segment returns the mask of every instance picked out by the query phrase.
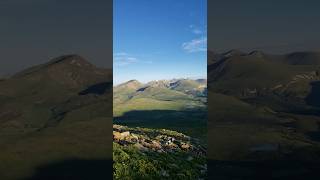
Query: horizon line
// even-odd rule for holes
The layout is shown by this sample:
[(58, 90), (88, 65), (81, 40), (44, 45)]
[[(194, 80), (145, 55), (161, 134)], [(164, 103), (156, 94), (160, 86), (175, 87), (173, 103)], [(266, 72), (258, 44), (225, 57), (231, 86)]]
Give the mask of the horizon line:
[(172, 78), (157, 79), (146, 81), (140, 80), (133, 78), (134, 79), (130, 79), (123, 81), (122, 81), (119, 83), (115, 83), (114, 79), (113, 82), (113, 86), (118, 85), (129, 82), (130, 81), (137, 81), (144, 84), (147, 83), (155, 81), (168, 81), (173, 80), (188, 79), (195, 80), (202, 79), (206, 79), (207, 81), (207, 76), (203, 77), (201, 76), (197, 76), (195, 77), (188, 77)]

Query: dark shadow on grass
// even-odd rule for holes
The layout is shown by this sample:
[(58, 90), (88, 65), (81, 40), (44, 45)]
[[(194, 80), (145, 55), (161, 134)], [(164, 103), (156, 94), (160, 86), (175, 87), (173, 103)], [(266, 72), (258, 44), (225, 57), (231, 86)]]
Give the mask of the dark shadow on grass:
[(292, 160), (264, 161), (224, 161), (208, 160), (208, 179), (223, 180), (257, 180), (255, 179), (264, 180), (278, 179), (285, 180), (320, 179), (320, 173), (319, 175), (320, 167), (320, 162), (296, 161)]
[(309, 137), (311, 140), (315, 141), (320, 142), (320, 129), (319, 131), (320, 127), (320, 122), (318, 122), (317, 125), (318, 126), (318, 130), (317, 131), (313, 131), (305, 133), (305, 135)]
[(83, 159), (71, 159), (49, 164), (43, 165), (37, 168), (35, 174), (31, 177), (24, 180), (101, 180), (112, 179), (112, 160), (104, 159), (95, 159), (91, 160)]
[[(152, 120), (160, 120), (157, 122), (164, 123), (169, 123), (173, 121), (171, 120), (175, 120), (172, 122), (187, 121), (191, 121), (191, 122), (196, 120), (207, 121), (207, 111), (202, 109), (193, 109), (191, 110), (178, 111), (176, 110), (145, 110), (139, 111), (141, 110), (135, 110), (127, 112), (121, 116), (119, 117), (114, 117), (115, 122), (116, 121), (121, 120), (124, 122), (136, 122), (147, 123), (151, 121)], [(154, 123), (156, 122), (151, 122)]]
[(106, 93), (106, 91), (112, 87), (112, 82), (102, 82), (104, 83), (99, 83), (91, 86), (84, 90), (80, 92), (79, 91), (79, 95), (86, 95), (90, 94), (101, 95)]
[(113, 118), (115, 124), (119, 124), (134, 127), (142, 127), (153, 128), (168, 129), (178, 131), (194, 137), (206, 137), (207, 123), (207, 111), (202, 109), (193, 109), (191, 110), (180, 111), (170, 110), (159, 110), (137, 111), (131, 111), (126, 113), (122, 116)]
[(312, 106), (319, 107), (320, 107), (320, 81), (315, 82), (311, 83), (312, 89), (311, 87), (311, 92), (309, 94), (306, 98), (306, 100), (307, 104)]

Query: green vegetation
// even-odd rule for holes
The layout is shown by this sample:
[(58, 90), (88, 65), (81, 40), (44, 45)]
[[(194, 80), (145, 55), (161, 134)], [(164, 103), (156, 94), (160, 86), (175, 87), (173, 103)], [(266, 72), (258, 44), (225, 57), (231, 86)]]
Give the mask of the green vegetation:
[(126, 147), (113, 143), (113, 162), (114, 160), (113, 169), (114, 169), (113, 174), (114, 179), (164, 179), (162, 178), (171, 179), (196, 179), (201, 177), (203, 178), (206, 176), (204, 172), (201, 175), (201, 171), (206, 163), (206, 158), (204, 157), (195, 159), (188, 161), (185, 159), (189, 157), (188, 154), (182, 152), (170, 153), (157, 153), (151, 152), (143, 153), (139, 150), (132, 146)]
[[(206, 141), (207, 133), (206, 126), (207, 120), (206, 101), (206, 80), (200, 80), (180, 79), (178, 80), (171, 80), (155, 81), (145, 84), (132, 80), (114, 87), (114, 99), (113, 103), (114, 123), (128, 126), (130, 127), (121, 126), (114, 129), (113, 160), (113, 179), (197, 179), (206, 178), (207, 169), (206, 166)], [(191, 136), (191, 140), (186, 140), (185, 135), (181, 133)], [(123, 132), (125, 137), (120, 136)]]
[(155, 81), (145, 84), (139, 83), (138, 81), (132, 80), (114, 87), (114, 97), (113, 106), (114, 122), (134, 127), (138, 126), (142, 127), (159, 128), (165, 128), (180, 131), (189, 135), (204, 139), (206, 138), (206, 123), (207, 119), (206, 98), (206, 80), (200, 80), (180, 79), (178, 80), (169, 80)]
[(196, 141), (180, 133), (173, 131), (162, 129), (161, 130), (144, 128), (129, 128), (124, 126), (114, 125), (113, 162), (113, 179), (161, 179), (165, 178), (168, 179), (194, 179), (205, 178), (207, 169), (205, 152), (202, 146)]

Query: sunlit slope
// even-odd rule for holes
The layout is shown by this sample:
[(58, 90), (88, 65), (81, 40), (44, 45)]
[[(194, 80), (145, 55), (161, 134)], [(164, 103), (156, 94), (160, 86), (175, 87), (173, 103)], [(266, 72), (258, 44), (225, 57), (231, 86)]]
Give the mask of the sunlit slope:
[[(159, 86), (159, 83), (151, 83), (144, 85), (140, 83), (134, 82), (140, 86), (131, 86), (134, 81), (130, 81), (117, 87), (114, 87), (114, 116), (120, 116), (127, 112), (133, 111), (144, 110), (188, 110), (205, 108), (204, 102), (206, 98), (196, 96), (192, 94), (188, 94), (188, 89), (200, 89), (206, 85), (200, 84), (196, 82), (183, 85), (181, 84), (182, 80), (175, 81), (176, 84), (172, 83), (168, 84), (168, 86), (164, 85)], [(187, 82), (191, 82), (195, 80), (185, 80)]]

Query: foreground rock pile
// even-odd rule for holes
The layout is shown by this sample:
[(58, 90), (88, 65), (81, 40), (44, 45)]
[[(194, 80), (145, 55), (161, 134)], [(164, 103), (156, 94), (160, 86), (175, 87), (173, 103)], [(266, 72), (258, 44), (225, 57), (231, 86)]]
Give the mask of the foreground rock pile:
[(193, 139), (181, 133), (164, 129), (158, 130), (143, 128), (130, 128), (125, 126), (117, 125), (113, 125), (113, 140), (114, 142), (124, 146), (132, 145), (136, 147), (142, 151), (152, 151), (161, 153), (182, 151), (194, 154), (195, 155), (205, 155), (206, 151), (204, 147), (199, 144), (196, 139)]

